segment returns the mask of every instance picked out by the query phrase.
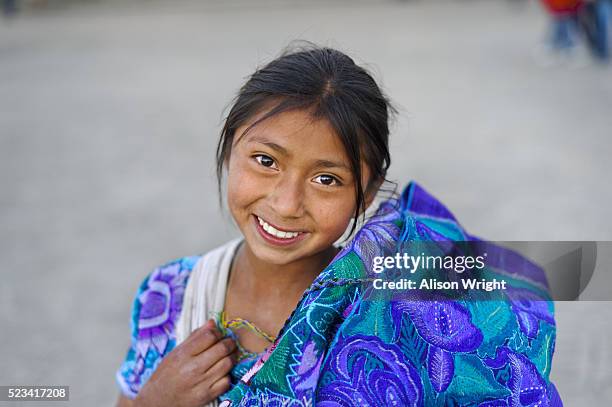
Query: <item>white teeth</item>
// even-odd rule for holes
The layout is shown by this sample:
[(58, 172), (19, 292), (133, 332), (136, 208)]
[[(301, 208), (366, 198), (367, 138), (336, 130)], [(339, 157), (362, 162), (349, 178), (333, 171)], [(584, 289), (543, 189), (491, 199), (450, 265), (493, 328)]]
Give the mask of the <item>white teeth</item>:
[(263, 220), (261, 218), (257, 217), (259, 223), (266, 232), (276, 237), (284, 239), (290, 239), (295, 237), (298, 236), (299, 232), (290, 232), (280, 231), (276, 229)]

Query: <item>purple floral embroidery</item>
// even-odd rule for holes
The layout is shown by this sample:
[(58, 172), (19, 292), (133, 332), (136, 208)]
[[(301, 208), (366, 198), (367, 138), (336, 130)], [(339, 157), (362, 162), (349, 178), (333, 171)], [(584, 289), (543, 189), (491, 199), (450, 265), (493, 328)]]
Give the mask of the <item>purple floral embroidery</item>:
[(127, 353), (126, 358), (117, 372), (116, 376), (118, 383), (124, 394), (131, 398), (135, 397), (140, 389), (144, 385), (164, 356), (174, 348), (176, 340), (174, 331), (182, 306), (183, 294), (190, 272), (200, 256), (192, 256), (178, 259), (155, 269), (142, 283), (135, 298), (132, 311), (132, 332), (131, 345)]
[(394, 321), (394, 326), (400, 326), (401, 317), (404, 312), (408, 313), (417, 330), (424, 340), (430, 344), (451, 352), (471, 352), (479, 347), (483, 339), (482, 333), (471, 321), (471, 316), (469, 311), (459, 303), (452, 301), (398, 301), (392, 303), (392, 314)]
[[(507, 347), (499, 348), (495, 358), (489, 358), (484, 360), (485, 364), (494, 369), (499, 369), (504, 367), (509, 364), (510, 368), (510, 376), (506, 385), (512, 394), (505, 400), (504, 399), (489, 402), (502, 403), (506, 401), (508, 405), (515, 406), (535, 406), (548, 405), (549, 399), (554, 399), (556, 391), (553, 386), (551, 390), (551, 398), (547, 393), (547, 387), (546, 383), (539, 373), (535, 365), (527, 358), (524, 355), (516, 353)], [(486, 406), (499, 405), (506, 405), (504, 404), (489, 404)]]
[(511, 401), (510, 405), (525, 406), (538, 406), (549, 401), (546, 392), (546, 384), (540, 375), (537, 369), (532, 362), (528, 360), (525, 356), (515, 353), (509, 353), (508, 355), (511, 368), (511, 374), (508, 382), (508, 386), (512, 392)]
[(174, 334), (175, 326), (181, 309), (186, 280), (189, 270), (181, 269), (180, 263), (174, 263), (164, 267), (158, 268), (153, 272), (148, 280), (147, 288), (142, 291), (138, 298), (141, 304), (140, 312), (138, 318), (138, 331), (136, 347), (138, 354), (144, 358), (150, 348), (155, 348), (159, 354), (164, 354), (169, 341)]
[(312, 394), (312, 390), (316, 388), (317, 382), (319, 378), (320, 367), (323, 359), (323, 354), (319, 355), (317, 353), (316, 347), (314, 342), (308, 342), (305, 347), (298, 367), (296, 371), (297, 375), (290, 378), (293, 388), (298, 399), (304, 391), (310, 391)]
[(446, 390), (451, 383), (454, 373), (454, 361), (452, 353), (438, 347), (431, 345), (428, 350), (427, 363), (428, 375), (432, 383), (432, 385), (437, 392), (442, 392)]
[(429, 345), (427, 353), (427, 372), (433, 387), (438, 392), (444, 392), (451, 383), (455, 368), (453, 352), (469, 352), (478, 348), (482, 342), (483, 338), (481, 331), (471, 322), (469, 311), (457, 302), (451, 301), (403, 301), (392, 303), (392, 318), (398, 335), (402, 316), (404, 312), (408, 313), (418, 333)]
[(549, 308), (549, 303), (532, 291), (524, 289), (516, 289), (510, 288), (507, 293), (511, 307), (517, 317), (521, 331), (528, 337), (532, 339), (536, 337), (539, 329), (539, 321), (542, 320), (547, 322), (552, 325), (555, 325), (554, 317)]
[[(272, 392), (267, 389), (266, 390), (257, 392), (256, 396), (240, 402), (239, 407), (259, 407), (263, 406), (270, 407), (303, 407), (307, 404), (300, 400), (294, 399), (290, 399), (285, 396)], [(232, 404), (229, 400), (225, 400), (219, 407), (232, 406)]]
[(407, 360), (396, 345), (386, 344), (376, 337), (369, 337), (358, 335), (340, 339), (333, 349), (326, 364), (326, 369), (334, 374), (336, 379), (319, 389), (317, 401), (318, 406), (398, 406), (423, 406), (423, 389), (421, 380), (417, 371), (411, 362)]

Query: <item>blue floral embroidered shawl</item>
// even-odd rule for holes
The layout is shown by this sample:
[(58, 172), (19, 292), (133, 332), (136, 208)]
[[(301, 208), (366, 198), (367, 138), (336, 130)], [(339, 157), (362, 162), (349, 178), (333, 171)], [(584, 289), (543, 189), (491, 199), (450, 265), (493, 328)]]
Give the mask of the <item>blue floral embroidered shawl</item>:
[[(371, 277), (372, 258), (402, 242), (417, 241), (468, 241), (477, 239), (467, 234), (444, 206), (415, 183), (410, 183), (398, 201), (392, 200), (382, 204), (376, 215), (365, 224), (305, 293), (271, 348), (245, 373), (234, 387), (222, 397), (224, 406), (298, 406), (309, 405), (332, 406), (563, 406), (557, 391), (549, 379), (555, 340), (555, 326), (552, 300), (541, 301), (540, 293), (546, 289), (546, 280), (541, 269), (534, 267), (523, 278), (523, 291), (533, 292), (519, 300), (477, 301), (448, 300), (436, 301), (364, 301), (364, 281)], [(143, 319), (137, 300), (134, 312), (133, 346), (117, 377), (124, 388), (134, 393), (159, 361), (174, 345), (172, 333), (162, 344), (155, 344), (154, 326), (147, 326), (148, 331), (138, 328)], [(187, 270), (177, 284), (184, 288), (190, 267), (182, 267)], [(174, 323), (166, 319), (164, 329), (171, 334)], [(141, 296), (147, 288), (146, 282), (141, 289)]]

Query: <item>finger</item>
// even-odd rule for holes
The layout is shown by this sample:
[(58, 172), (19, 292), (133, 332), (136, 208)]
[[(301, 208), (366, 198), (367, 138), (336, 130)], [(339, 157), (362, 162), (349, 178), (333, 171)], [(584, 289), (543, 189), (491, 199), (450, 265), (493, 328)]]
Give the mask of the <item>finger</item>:
[(231, 379), (229, 375), (227, 375), (222, 377), (210, 386), (209, 390), (209, 394), (216, 399), (218, 397), (225, 393), (230, 389), (231, 385)]
[(195, 356), (211, 347), (218, 342), (223, 337), (217, 328), (211, 329), (207, 323), (203, 326), (193, 331), (185, 341), (183, 345), (188, 353)]
[(215, 382), (224, 376), (228, 375), (236, 363), (236, 358), (233, 356), (235, 352), (220, 359), (208, 369), (205, 373), (202, 380), (211, 383)]
[(234, 340), (228, 337), (219, 341), (205, 351), (197, 355), (195, 362), (199, 367), (199, 369), (203, 374), (211, 368), (216, 363), (221, 359), (233, 353), (236, 349), (236, 344)]
[(215, 323), (214, 319), (209, 319), (204, 325), (204, 326), (209, 328), (210, 329), (215, 329), (217, 328), (216, 321)]

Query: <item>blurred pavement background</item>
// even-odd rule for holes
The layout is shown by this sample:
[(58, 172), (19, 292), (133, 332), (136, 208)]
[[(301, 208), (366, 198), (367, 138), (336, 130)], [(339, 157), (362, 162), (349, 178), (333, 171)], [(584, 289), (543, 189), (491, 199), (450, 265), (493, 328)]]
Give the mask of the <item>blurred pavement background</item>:
[[(392, 179), (403, 185), (413, 178), (448, 205), (471, 233), (497, 240), (612, 240), (612, 69), (592, 63), (549, 64), (538, 56), (549, 22), (539, 2), (502, 0), (340, 1), (132, 1), (50, 2), (31, 5), (12, 18), (0, 19), (0, 384), (70, 384), (72, 406), (112, 406), (118, 394), (113, 377), (128, 347), (131, 301), (140, 282), (154, 267), (179, 256), (203, 253), (237, 234), (227, 213), (219, 210), (214, 175), (214, 151), (225, 108), (247, 75), (280, 52), (292, 39), (305, 39), (343, 49), (371, 69), (400, 110), (392, 135)], [(612, 400), (612, 302), (557, 303), (558, 336), (552, 376), (567, 406), (609, 405)]]

